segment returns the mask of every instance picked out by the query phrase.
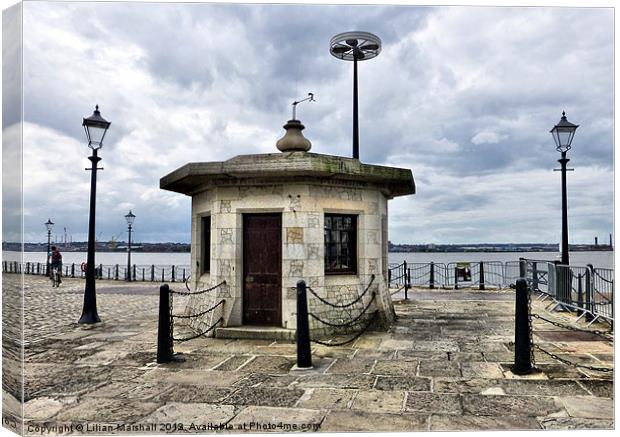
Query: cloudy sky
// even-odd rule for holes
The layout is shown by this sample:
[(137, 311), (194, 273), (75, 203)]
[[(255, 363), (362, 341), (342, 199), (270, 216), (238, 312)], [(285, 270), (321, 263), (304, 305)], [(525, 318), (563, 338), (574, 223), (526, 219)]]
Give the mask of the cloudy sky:
[[(102, 115), (113, 123), (103, 146), (97, 200), (97, 236), (103, 240), (126, 237), (124, 216), (131, 208), (136, 215), (136, 241), (190, 241), (190, 200), (186, 196), (159, 190), (159, 178), (190, 161), (223, 161), (239, 154), (274, 152), (293, 101), (315, 92), (317, 102), (300, 104), (298, 114), (316, 153), (351, 156), (352, 64), (332, 58), (327, 49), (332, 35), (349, 30), (365, 30), (379, 35), (384, 43), (380, 56), (359, 65), (361, 158), (362, 162), (411, 168), (417, 185), (417, 194), (390, 203), (390, 240), (402, 243), (559, 242), (561, 218), (559, 159), (549, 131), (565, 110), (570, 121), (580, 125), (569, 155), (574, 172), (568, 173), (570, 243), (605, 241), (613, 230), (613, 10), (609, 8), (556, 8), (186, 4), (29, 2), (24, 4), (23, 78), (24, 124), (24, 228), (26, 241), (44, 241), (44, 221), (52, 217), (59, 235), (65, 227), (74, 240), (85, 240), (88, 221), (89, 161), (81, 121), (99, 103)], [(6, 158), (19, 142), (19, 118), (5, 107), (2, 119)], [(20, 51), (4, 39), (5, 91), (7, 87), (7, 65)], [(13, 239), (5, 224), (4, 241)]]

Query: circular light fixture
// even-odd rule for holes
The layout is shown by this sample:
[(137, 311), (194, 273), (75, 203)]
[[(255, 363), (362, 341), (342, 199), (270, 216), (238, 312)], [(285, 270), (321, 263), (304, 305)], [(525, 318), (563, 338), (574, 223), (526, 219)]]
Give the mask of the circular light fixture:
[(346, 32), (335, 35), (330, 41), (330, 53), (337, 58), (350, 61), (357, 60), (367, 60), (375, 57), (381, 52), (381, 41), (379, 37), (369, 32), (351, 31), (353, 32)]

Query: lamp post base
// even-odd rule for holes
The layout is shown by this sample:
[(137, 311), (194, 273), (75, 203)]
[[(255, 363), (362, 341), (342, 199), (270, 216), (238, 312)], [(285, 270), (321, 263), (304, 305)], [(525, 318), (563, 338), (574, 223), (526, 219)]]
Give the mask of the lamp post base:
[(78, 322), (78, 324), (92, 324), (101, 322), (101, 320), (100, 319), (95, 309), (95, 311), (88, 311), (84, 312)]

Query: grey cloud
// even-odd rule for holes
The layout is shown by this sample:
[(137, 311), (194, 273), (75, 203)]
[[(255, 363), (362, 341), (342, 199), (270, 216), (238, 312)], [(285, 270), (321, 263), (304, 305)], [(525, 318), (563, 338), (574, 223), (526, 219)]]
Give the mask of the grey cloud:
[[(558, 179), (552, 171), (558, 157), (548, 132), (565, 108), (571, 120), (580, 125), (571, 154), (572, 166), (597, 180), (589, 199), (574, 191), (571, 205), (578, 214), (594, 200), (605, 203), (613, 199), (611, 162), (613, 139), (613, 10), (605, 9), (537, 8), (435, 8), (383, 6), (247, 5), (36, 2), (26, 4), (25, 97), (28, 132), (50, 128), (55, 139), (44, 147), (63, 149), (63, 153), (31, 170), (61, 169), (69, 182), (53, 192), (40, 181), (32, 181), (31, 215), (26, 217), (26, 233), (36, 239), (42, 222), (52, 213), (78, 234), (85, 235), (88, 182), (81, 117), (89, 115), (95, 102), (101, 105), (103, 115), (113, 123), (104, 149), (98, 203), (98, 228), (105, 239), (124, 230), (122, 216), (130, 206), (139, 217), (136, 226), (144, 240), (189, 240), (189, 198), (157, 190), (159, 177), (190, 161), (225, 160), (237, 154), (272, 151), (290, 114), (291, 102), (311, 91), (317, 94), (317, 102), (298, 108), (315, 152), (350, 156), (351, 145), (352, 65), (329, 56), (328, 41), (335, 33), (359, 28), (379, 34), (385, 45), (379, 58), (360, 64), (360, 111), (361, 155), (364, 162), (412, 167), (418, 184), (418, 194), (409, 199), (396, 199), (390, 208), (392, 241), (423, 242), (510, 240), (530, 230), (531, 240), (556, 241), (557, 222), (539, 223), (530, 216), (557, 214)], [(602, 235), (611, 225), (612, 213), (599, 208), (595, 215), (578, 215), (571, 223), (574, 238), (584, 238), (596, 228)], [(50, 211), (48, 199), (55, 196), (73, 200), (58, 211)], [(497, 214), (514, 204), (525, 206), (523, 217)], [(498, 142), (473, 141), (483, 130), (497, 133)], [(532, 181), (521, 181), (539, 169), (546, 176)], [(537, 193), (542, 208), (532, 208), (530, 194)], [(453, 201), (452, 193), (466, 193)]]

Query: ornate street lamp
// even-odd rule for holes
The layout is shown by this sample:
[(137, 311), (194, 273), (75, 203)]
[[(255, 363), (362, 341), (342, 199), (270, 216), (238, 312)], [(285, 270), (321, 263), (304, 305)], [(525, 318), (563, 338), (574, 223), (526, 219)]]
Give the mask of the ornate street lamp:
[(379, 37), (369, 32), (363, 32), (355, 31), (353, 32), (346, 32), (335, 35), (330, 41), (330, 53), (337, 58), (342, 60), (353, 61), (354, 66), (353, 75), (353, 158), (359, 159), (359, 135), (358, 112), (358, 88), (357, 65), (358, 60), (362, 61), (371, 59), (377, 56), (381, 50), (381, 41)]
[(127, 269), (126, 280), (131, 282), (131, 236), (133, 223), (136, 216), (130, 210), (128, 214), (124, 216), (128, 225), (128, 250), (127, 265)]
[(567, 151), (571, 149), (571, 144), (576, 130), (579, 126), (568, 121), (563, 110), (561, 119), (550, 131), (556, 144), (556, 150), (561, 152), (561, 157), (558, 161), (561, 165), (561, 169), (557, 169), (561, 171), (562, 191), (562, 225), (561, 262), (564, 266), (569, 264), (568, 222), (567, 205), (567, 191), (566, 180), (567, 164), (570, 160), (566, 156)]
[(54, 223), (49, 218), (48, 221), (44, 223), (45, 226), (47, 230), (47, 255), (46, 260), (47, 258), (46, 269), (46, 274), (49, 275), (50, 273), (50, 261), (51, 239), (51, 232), (53, 228)]
[(92, 149), (92, 155), (88, 158), (92, 164), (91, 169), (85, 169), (91, 171), (90, 207), (89, 214), (88, 247), (84, 300), (83, 311), (78, 323), (92, 324), (100, 321), (97, 311), (96, 302), (95, 277), (95, 223), (96, 189), (96, 177), (98, 168), (97, 164), (102, 159), (97, 156), (98, 151), (103, 145), (103, 140), (108, 129), (111, 123), (102, 118), (96, 104), (95, 110), (91, 116), (83, 119), (83, 125), (88, 141), (88, 147)]

